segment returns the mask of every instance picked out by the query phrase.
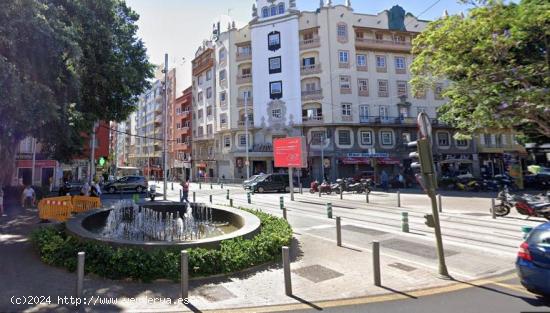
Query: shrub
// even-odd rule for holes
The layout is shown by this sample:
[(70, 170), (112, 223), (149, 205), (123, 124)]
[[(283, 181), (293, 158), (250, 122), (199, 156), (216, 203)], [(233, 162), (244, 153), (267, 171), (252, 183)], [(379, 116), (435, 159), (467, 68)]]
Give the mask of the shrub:
[[(64, 224), (42, 227), (32, 232), (31, 240), (39, 253), (42, 261), (50, 265), (67, 268), (70, 272), (76, 269), (77, 252), (82, 251), (86, 252), (85, 272), (112, 279), (130, 278), (147, 282), (157, 279), (170, 279), (176, 281), (180, 279), (180, 250), (176, 248), (165, 248), (148, 251), (137, 248), (124, 247), (116, 248), (103, 243), (81, 241), (71, 236), (66, 234)], [(282, 246), (290, 244), (292, 237), (292, 230), (289, 224), (283, 219), (255, 210), (243, 209), (257, 216), (261, 222), (261, 231), (253, 238), (248, 240), (239, 238), (223, 241), (218, 249), (193, 248), (188, 250), (190, 275), (195, 277), (234, 272), (278, 259)]]

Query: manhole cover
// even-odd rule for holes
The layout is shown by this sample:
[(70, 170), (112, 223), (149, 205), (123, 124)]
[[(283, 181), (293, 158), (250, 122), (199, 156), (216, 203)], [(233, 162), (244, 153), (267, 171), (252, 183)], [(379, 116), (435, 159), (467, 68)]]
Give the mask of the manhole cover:
[(391, 263), (393, 264), (389, 264), (389, 266), (402, 270), (408, 272), (414, 271), (417, 268), (413, 267), (400, 263)]
[(463, 215), (476, 216), (490, 216), (490, 214), (482, 213), (463, 213)]
[(294, 273), (315, 283), (316, 283), (343, 276), (343, 274), (320, 265), (312, 265), (293, 270)]
[[(431, 259), (436, 259), (437, 257), (436, 246), (431, 246), (419, 243), (403, 240), (394, 238), (380, 242), (381, 249), (387, 248), (403, 252)], [(451, 256), (459, 253), (458, 252), (451, 250), (445, 249), (445, 256)]]
[(343, 228), (342, 229), (355, 232), (361, 233), (374, 236), (379, 236), (384, 235), (389, 233), (386, 232), (373, 229), (360, 227), (353, 225), (345, 225), (341, 227)]
[(229, 299), (237, 297), (226, 288), (222, 286), (202, 286), (197, 289), (197, 294), (211, 302), (223, 301)]

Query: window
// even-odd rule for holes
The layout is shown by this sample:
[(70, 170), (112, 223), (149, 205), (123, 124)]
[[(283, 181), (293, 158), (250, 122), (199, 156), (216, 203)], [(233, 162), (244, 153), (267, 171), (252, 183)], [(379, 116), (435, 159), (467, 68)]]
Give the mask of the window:
[(351, 116), (351, 103), (344, 103), (341, 105), (342, 109), (342, 116)]
[(400, 44), (405, 42), (405, 36), (401, 35), (394, 35), (393, 37), (393, 41)]
[(213, 128), (211, 124), (210, 124), (208, 125), (207, 126), (207, 134), (210, 135), (213, 133)]
[(212, 106), (207, 106), (206, 110), (208, 118), (209, 117), (212, 115)]
[(278, 99), (282, 98), (283, 93), (282, 88), (282, 81), (278, 81), (274, 82), (271, 82), (270, 85), (270, 98), (273, 99)]
[(304, 58), (302, 61), (302, 65), (307, 68), (313, 67), (315, 64), (315, 59), (314, 57), (310, 57), (308, 58)]
[(210, 99), (212, 96), (212, 87), (208, 87), (207, 90), (207, 99)]
[(312, 138), (311, 144), (314, 145), (319, 145), (325, 140), (326, 136), (326, 132), (324, 131), (312, 131), (311, 134), (311, 140)]
[(226, 92), (224, 91), (222, 92), (220, 92), (220, 102), (225, 102), (226, 100)]
[(389, 115), (388, 113), (389, 109), (387, 106), (380, 106), (379, 109), (379, 116), (381, 120), (387, 120)]
[(206, 72), (206, 81), (210, 81), (212, 78), (212, 72), (213, 71), (209, 70)]
[(244, 134), (240, 134), (239, 137), (239, 145), (242, 146), (246, 146), (247, 144), (247, 136)]
[(369, 115), (369, 109), (368, 105), (360, 105), (359, 108), (359, 113), (360, 119), (368, 119)]
[(219, 51), (219, 62), (221, 63), (225, 61), (226, 59), (226, 52), (225, 48), (224, 48)]
[(242, 77), (250, 77), (251, 75), (251, 68), (247, 67), (248, 68), (243, 68), (241, 69)]
[(434, 92), (434, 97), (436, 100), (440, 100), (444, 97), (442, 97), (443, 85), (439, 83), (435, 85)]
[(203, 101), (204, 97), (203, 96), (203, 92), (199, 92), (198, 95), (197, 100), (199, 101)]
[(285, 12), (285, 7), (284, 3), (280, 3), (278, 6), (278, 13), (280, 14), (284, 14)]
[(349, 63), (349, 51), (341, 50), (339, 52), (339, 63), (345, 63), (345, 64)]
[(357, 57), (357, 67), (363, 68), (367, 67), (367, 59), (365, 54), (357, 54), (356, 59)]
[(279, 56), (280, 57), (275, 57), (269, 58), (269, 72), (270, 74), (277, 73), (281, 73), (281, 57)]
[(407, 94), (407, 82), (405, 81), (397, 81), (397, 95), (400, 96), (406, 96)]
[(282, 118), (281, 117), (281, 109), (273, 109), (271, 112), (272, 117), (278, 119)]
[(204, 134), (203, 127), (204, 126), (199, 126), (198, 131), (198, 136), (202, 136)]
[(343, 23), (339, 23), (337, 26), (337, 35), (339, 40), (347, 40), (348, 34), (347, 29), (347, 25)]
[(360, 131), (360, 141), (361, 145), (372, 145), (372, 131)]
[(181, 124), (180, 123), (176, 123), (176, 128), (179, 129), (181, 128)]
[(437, 133), (438, 145), (441, 146), (446, 147), (450, 145), (449, 140), (449, 133), (445, 132), (439, 132)]
[(203, 77), (204, 76), (200, 75), (198, 77), (198, 84), (201, 85), (202, 85), (203, 81)]
[(224, 147), (226, 148), (230, 148), (231, 146), (231, 140), (230, 136), (224, 136), (223, 143), (224, 141)]
[(377, 69), (386, 69), (386, 57), (381, 55), (376, 55), (376, 65)]
[(203, 117), (203, 109), (199, 109), (198, 114), (198, 119), (202, 119)]
[(368, 96), (369, 89), (368, 86), (368, 79), (358, 79), (358, 83), (359, 95), (362, 96)]
[(381, 97), (387, 97), (389, 96), (388, 87), (388, 80), (378, 80), (378, 96)]
[(350, 131), (348, 130), (338, 130), (338, 133), (339, 145), (351, 145), (351, 140)]
[(381, 141), (382, 145), (390, 146), (393, 145), (393, 132), (391, 131), (381, 131)]
[(268, 49), (271, 51), (275, 51), (279, 49), (280, 49), (281, 45), (280, 40), (280, 33), (277, 31), (275, 31), (268, 34)]
[(227, 123), (227, 114), (224, 113), (220, 115), (220, 124), (222, 124), (222, 125)]
[(277, 8), (276, 6), (272, 6), (270, 9), (271, 12), (271, 16), (277, 15)]
[(468, 145), (468, 141), (466, 140), (456, 140), (456, 145), (459, 147), (467, 147)]
[(264, 18), (269, 17), (269, 9), (267, 7), (263, 7), (262, 10), (262, 17)]
[(383, 34), (381, 33), (376, 33), (375, 35), (375, 39), (378, 40), (383, 40)]
[(220, 81), (224, 81), (226, 78), (226, 70), (224, 69), (225, 70), (221, 70), (219, 73), (219, 77)]
[(345, 75), (341, 75), (343, 76), (340, 76), (340, 88), (343, 89), (351, 89), (351, 85), (350, 80), (351, 80), (350, 76)]
[(395, 57), (395, 63), (396, 73), (404, 73), (406, 72), (406, 68), (405, 59), (404, 57)]

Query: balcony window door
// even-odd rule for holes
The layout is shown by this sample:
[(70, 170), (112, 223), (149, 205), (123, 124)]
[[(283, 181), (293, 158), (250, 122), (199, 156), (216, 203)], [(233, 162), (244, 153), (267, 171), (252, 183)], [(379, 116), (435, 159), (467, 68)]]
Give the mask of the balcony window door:
[(369, 117), (369, 109), (368, 105), (360, 105), (359, 108), (359, 113), (360, 121), (364, 122), (368, 121)]
[(380, 106), (379, 109), (379, 116), (381, 120), (388, 120), (389, 118), (389, 108), (386, 106)]

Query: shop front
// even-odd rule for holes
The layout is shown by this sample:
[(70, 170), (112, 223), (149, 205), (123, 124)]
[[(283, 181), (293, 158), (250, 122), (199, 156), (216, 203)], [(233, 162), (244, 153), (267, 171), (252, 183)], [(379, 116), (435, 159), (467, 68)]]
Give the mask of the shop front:
[(473, 162), (473, 155), (469, 154), (442, 154), (438, 156), (436, 161), (436, 165), (441, 176), (454, 177), (459, 175), (470, 174), (474, 175)]
[(390, 176), (396, 175), (400, 172), (402, 164), (399, 158), (391, 157), (386, 153), (348, 153), (346, 157), (342, 157), (338, 159), (338, 177), (355, 177), (360, 176), (369, 177), (375, 180), (377, 180), (380, 174), (384, 171)]
[(34, 179), (31, 179), (33, 170), (33, 160), (16, 160), (16, 168), (14, 180), (14, 185), (27, 185), (31, 184), (37, 186), (48, 186), (51, 184), (56, 184), (58, 179), (59, 165), (57, 161), (53, 160), (34, 160)]

